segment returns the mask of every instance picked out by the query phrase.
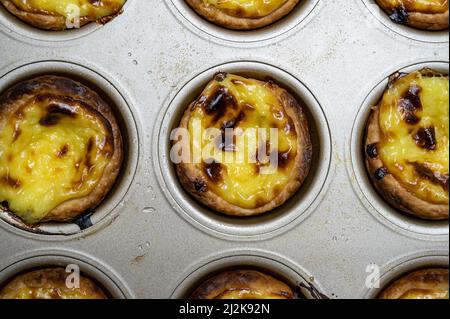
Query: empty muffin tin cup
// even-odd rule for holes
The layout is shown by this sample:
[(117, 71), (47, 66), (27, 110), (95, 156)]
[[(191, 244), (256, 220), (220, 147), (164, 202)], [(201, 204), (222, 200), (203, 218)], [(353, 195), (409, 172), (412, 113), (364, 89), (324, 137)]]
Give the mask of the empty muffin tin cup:
[(64, 268), (68, 274), (76, 272), (83, 276), (92, 280), (101, 288), (108, 298), (115, 299), (129, 299), (134, 297), (132, 293), (117, 274), (100, 263), (83, 255), (71, 251), (49, 250), (45, 250), (27, 253), (19, 256), (5, 265), (3, 260), (0, 266), (0, 290), (16, 277), (20, 275), (25, 274), (32, 271), (50, 268)]
[(204, 282), (214, 276), (226, 271), (241, 270), (255, 270), (270, 275), (291, 287), (297, 297), (303, 299), (319, 299), (328, 298), (317, 279), (310, 275), (306, 270), (281, 256), (263, 251), (258, 251), (236, 250), (231, 252), (225, 252), (208, 258), (197, 264), (190, 266), (180, 283), (175, 289), (170, 298), (173, 299), (186, 299)]
[(415, 253), (411, 255), (406, 255), (392, 261), (380, 269), (379, 278), (377, 281), (370, 281), (369, 287), (366, 286), (363, 291), (361, 298), (366, 299), (375, 299), (386, 289), (397, 280), (417, 270), (439, 268), (449, 268), (449, 259), (448, 250), (437, 250), (435, 251), (426, 251)]
[(210, 22), (199, 15), (183, 0), (168, 0), (167, 4), (171, 10), (181, 23), (194, 33), (202, 36), (208, 40), (213, 40), (217, 42), (240, 46), (245, 45), (263, 45), (279, 39), (283, 36), (287, 36), (303, 26), (312, 18), (314, 12), (318, 12), (317, 7), (321, 5), (319, 0), (314, 0), (302, 1), (294, 8), (290, 14), (268, 26), (254, 30), (250, 30), (240, 31), (228, 29)]
[(10, 231), (27, 236), (31, 236), (35, 239), (54, 240), (60, 240), (74, 237), (70, 235), (85, 235), (99, 229), (112, 221), (121, 210), (120, 205), (123, 201), (134, 178), (137, 166), (139, 154), (139, 141), (137, 127), (131, 110), (127, 101), (112, 82), (98, 72), (75, 63), (63, 61), (39, 61), (19, 66), (6, 72), (0, 76), (0, 94), (16, 84), (43, 75), (53, 75), (64, 76), (79, 82), (90, 88), (100, 95), (102, 99), (110, 105), (117, 120), (122, 134), (124, 149), (123, 148), (124, 159), (120, 173), (113, 187), (100, 205), (74, 222), (68, 223), (43, 223), (32, 226), (27, 225), (11, 213), (0, 209), (0, 225)]
[[(182, 217), (203, 231), (221, 238), (232, 240), (257, 240), (277, 235), (300, 223), (314, 210), (320, 200), (320, 196), (325, 190), (326, 183), (330, 170), (332, 149), (331, 136), (327, 120), (318, 101), (310, 90), (300, 81), (290, 74), (274, 66), (260, 62), (240, 61), (221, 64), (198, 74), (171, 95), (158, 118), (154, 134), (154, 155), (154, 163), (158, 180), (164, 193), (176, 211), (180, 213)], [(175, 166), (170, 159), (170, 152), (171, 146), (170, 135), (172, 130), (178, 127), (181, 118), (189, 104), (198, 97), (206, 85), (219, 72), (225, 72), (262, 80), (272, 79), (278, 84), (289, 91), (303, 107), (308, 119), (312, 138), (313, 149), (312, 168), (302, 187), (288, 202), (272, 211), (258, 216), (245, 218), (226, 216), (200, 204), (185, 191), (178, 179)]]
[[(100, 23), (92, 22), (80, 27), (76, 27), (65, 30), (59, 31), (43, 30), (26, 23), (12, 14), (0, 3), (0, 30), (13, 37), (19, 40), (24, 40), (33, 43), (41, 42), (42, 43), (54, 43), (52, 44), (63, 43), (82, 38), (102, 28), (104, 26)], [(122, 9), (122, 14), (126, 11), (133, 1), (134, 0), (127, 0)], [(109, 23), (113, 23), (120, 15), (108, 22)]]
[(444, 44), (449, 42), (449, 33), (448, 29), (446, 30), (432, 31), (422, 30), (411, 27), (394, 22), (389, 16), (376, 2), (376, 0), (356, 0), (359, 5), (364, 7), (363, 10), (368, 10), (374, 16), (377, 21), (374, 23), (380, 23), (386, 28), (398, 35), (402, 36), (411, 40), (428, 43)]
[(366, 129), (366, 125), (371, 112), (371, 108), (379, 103), (388, 84), (388, 79), (390, 75), (398, 71), (408, 73), (425, 68), (430, 68), (448, 74), (449, 69), (448, 62), (419, 62), (400, 69), (387, 74), (385, 78), (375, 86), (365, 99), (358, 113), (352, 130), (348, 158), (350, 176), (357, 194), (366, 207), (379, 221), (400, 233), (419, 239), (441, 241), (448, 241), (449, 227), (449, 221), (431, 221), (420, 219), (402, 212), (398, 210), (386, 202), (376, 190), (366, 170), (365, 161), (364, 141)]

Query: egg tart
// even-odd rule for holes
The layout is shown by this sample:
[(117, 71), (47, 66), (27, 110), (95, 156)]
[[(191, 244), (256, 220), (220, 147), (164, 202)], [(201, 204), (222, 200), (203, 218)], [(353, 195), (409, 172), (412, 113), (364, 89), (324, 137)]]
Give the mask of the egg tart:
[(42, 76), (15, 85), (0, 96), (0, 208), (13, 214), (27, 224), (32, 225), (44, 222), (70, 222), (97, 207), (111, 189), (120, 171), (123, 155), (122, 139), (118, 124), (110, 106), (95, 92), (84, 85), (68, 78), (56, 76)]
[(211, 278), (199, 286), (191, 295), (189, 299), (295, 299), (295, 295), (293, 291), (288, 285), (273, 277), (255, 270), (238, 270), (236, 271), (229, 271), (221, 273)]
[[(105, 294), (91, 279), (81, 276), (79, 279), (79, 286), (75, 284), (74, 288), (69, 288), (72, 284), (68, 273), (62, 268), (50, 268), (30, 272), (16, 277), (4, 287), (0, 291), (0, 299), (108, 299)], [(70, 286), (65, 282), (69, 281)]]
[(265, 27), (279, 20), (291, 12), (301, 0), (185, 0), (199, 15), (211, 22), (226, 28), (240, 30), (250, 30)]
[(438, 220), (448, 219), (449, 212), (449, 76), (429, 69), (424, 69), (407, 74), (396, 73), (390, 77), (388, 87), (378, 105), (374, 107), (368, 120), (365, 144), (365, 154), (368, 173), (379, 193), (391, 204), (400, 211), (425, 219)]
[(381, 293), (379, 297), (381, 299), (449, 299), (449, 269), (425, 269), (416, 271), (394, 282), (394, 283)]
[(449, 0), (376, 0), (379, 5), (389, 16), (395, 23), (407, 25), (415, 28), (427, 30), (441, 30), (448, 29), (449, 25)]
[(64, 30), (69, 28), (80, 27), (92, 22), (96, 22), (105, 24), (116, 16), (121, 13), (122, 8), (127, 0), (99, 0), (95, 1), (85, 0), (26, 0), (0, 0), (4, 7), (12, 14), (21, 20), (28, 24), (41, 29), (50, 30)]
[[(287, 91), (270, 80), (266, 82), (231, 74), (219, 73), (206, 87), (197, 99), (188, 106), (178, 127), (189, 132), (191, 157), (177, 164), (177, 172), (181, 183), (187, 192), (204, 205), (218, 212), (233, 216), (252, 216), (268, 212), (282, 205), (298, 191), (310, 171), (313, 149), (306, 115), (297, 100)], [(262, 138), (259, 132), (265, 132), (266, 139)], [(208, 135), (209, 130), (214, 130), (216, 134)], [(276, 131), (278, 136), (271, 135), (271, 131)], [(203, 139), (202, 133), (209, 138)], [(266, 160), (262, 154), (267, 155)], [(201, 155), (196, 158), (195, 154)]]

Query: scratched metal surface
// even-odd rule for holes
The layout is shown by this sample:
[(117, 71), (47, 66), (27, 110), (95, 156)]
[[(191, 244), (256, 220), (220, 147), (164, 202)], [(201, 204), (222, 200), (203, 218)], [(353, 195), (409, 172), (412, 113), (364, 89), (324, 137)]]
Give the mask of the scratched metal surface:
[[(45, 264), (61, 264), (81, 260), (82, 268), (112, 290), (115, 297), (165, 298), (182, 296), (209, 272), (242, 264), (268, 269), (293, 282), (310, 281), (324, 293), (333, 298), (359, 298), (376, 296), (377, 291), (365, 288), (367, 266), (373, 262), (381, 267), (383, 283), (411, 269), (431, 265), (448, 265), (448, 223), (433, 224), (421, 223), (392, 212), (375, 198), (361, 168), (358, 148), (366, 107), (376, 100), (387, 76), (397, 70), (420, 63), (448, 71), (448, 32), (424, 33), (392, 25), (377, 9), (371, 0), (307, 0), (290, 18), (267, 29), (243, 35), (213, 27), (189, 12), (181, 0), (129, 0), (122, 15), (103, 27), (89, 26), (72, 33), (52, 34), (38, 32), (19, 23), (1, 9), (0, 20), (0, 90), (20, 80), (41, 73), (62, 73), (94, 83), (110, 97), (126, 131), (127, 161), (118, 185), (93, 217), (95, 225), (80, 233), (71, 226), (56, 230), (75, 233), (71, 235), (40, 235), (21, 230), (0, 219), (0, 282), (7, 280), (14, 272)], [(180, 98), (189, 98), (193, 90), (199, 90), (210, 72), (216, 69), (230, 70), (263, 76), (275, 74), (275, 79), (292, 88), (309, 110), (316, 126), (321, 149), (320, 164), (311, 181), (314, 192), (309, 208), (296, 202), (273, 216), (254, 220), (249, 224), (222, 218), (191, 205), (185, 194), (179, 193), (170, 168), (165, 165), (164, 148), (160, 144), (166, 137), (167, 127), (179, 111)]]

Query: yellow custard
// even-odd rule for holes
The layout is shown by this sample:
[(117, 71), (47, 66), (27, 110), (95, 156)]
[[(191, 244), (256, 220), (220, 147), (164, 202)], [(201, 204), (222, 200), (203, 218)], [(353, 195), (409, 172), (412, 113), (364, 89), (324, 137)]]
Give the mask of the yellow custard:
[(443, 13), (449, 10), (449, 0), (391, 0), (391, 8), (389, 9), (394, 9), (400, 7), (405, 8), (407, 12), (435, 13)]
[(52, 96), (48, 97), (44, 95), (31, 100), (8, 118), (5, 127), (0, 128), (0, 202), (7, 201), (10, 210), (28, 224), (34, 224), (40, 222), (54, 208), (71, 199), (84, 197), (94, 189), (101, 178), (113, 152), (113, 146), (109, 129), (100, 115), (76, 103)]
[(449, 204), (448, 180), (449, 168), (449, 83), (448, 76), (430, 75), (428, 70), (412, 73), (396, 80), (384, 95), (380, 105), (379, 121), (382, 135), (378, 148), (379, 155), (385, 166), (405, 188), (420, 198), (440, 204)]
[(243, 18), (259, 18), (264, 17), (270, 14), (275, 11), (287, 2), (287, 0), (203, 0), (213, 6), (223, 11), (232, 16)]
[[(196, 123), (201, 123), (203, 132), (209, 128), (222, 129), (226, 126), (233, 126), (235, 131), (241, 130), (243, 138), (233, 146), (215, 145), (215, 157), (202, 153), (202, 163), (195, 165), (204, 172), (210, 182), (208, 186), (210, 190), (229, 203), (242, 208), (252, 209), (263, 206), (278, 196), (283, 189), (291, 180), (297, 154), (297, 135), (294, 124), (275, 94), (271, 88), (273, 84), (229, 74), (224, 78), (210, 82), (201, 96), (211, 96), (212, 100), (217, 102), (217, 109), (210, 113), (206, 109), (201, 97), (193, 110), (189, 120), (188, 128), (191, 138), (192, 148), (196, 153), (212, 142), (198, 137), (202, 136), (196, 127)], [(278, 163), (265, 161), (264, 166), (257, 161), (252, 161), (257, 157), (262, 139), (258, 139), (257, 129), (262, 129), (270, 143), (274, 146), (278, 143), (277, 148), (266, 145), (266, 152), (278, 152)], [(277, 141), (270, 141), (270, 132), (272, 128), (277, 129), (278, 135)], [(274, 168), (270, 173), (262, 174), (261, 168)], [(215, 164), (208, 165), (203, 162), (214, 160)], [(230, 155), (236, 159), (231, 161), (225, 159)]]
[(78, 10), (80, 17), (87, 17), (91, 20), (95, 20), (118, 13), (126, 1), (127, 0), (100, 0), (96, 1), (86, 0), (9, 0), (12, 2), (19, 8), (24, 11), (38, 13), (43, 13), (56, 15), (60, 15), (66, 17), (72, 17), (74, 13), (74, 9)]

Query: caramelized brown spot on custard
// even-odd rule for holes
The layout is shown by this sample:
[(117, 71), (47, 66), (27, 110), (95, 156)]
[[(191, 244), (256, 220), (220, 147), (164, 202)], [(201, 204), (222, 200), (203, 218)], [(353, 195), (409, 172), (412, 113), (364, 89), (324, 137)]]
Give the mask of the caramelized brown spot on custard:
[(56, 155), (59, 158), (63, 158), (66, 154), (67, 156), (67, 154), (69, 150), (69, 146), (66, 144), (67, 145), (63, 145), (58, 151)]
[(47, 108), (47, 113), (40, 119), (39, 124), (43, 126), (53, 126), (59, 123), (59, 122), (65, 115), (72, 118), (76, 117), (76, 113), (75, 108), (67, 104), (62, 101), (52, 101)]
[(221, 163), (213, 162), (209, 164), (205, 163), (203, 164), (205, 173), (211, 181), (217, 184), (223, 181), (223, 173), (225, 168)]
[(285, 152), (278, 152), (278, 164), (279, 168), (283, 168), (282, 169), (286, 168), (289, 164), (291, 160), (291, 152), (289, 151)]
[(11, 188), (16, 189), (20, 188), (21, 184), (20, 180), (16, 179), (12, 177), (8, 174), (7, 174), (0, 177), (0, 183), (5, 185)]
[(429, 167), (425, 164), (421, 163), (414, 162), (416, 163), (410, 163), (413, 165), (416, 172), (420, 176), (429, 180), (433, 183), (442, 186), (448, 193), (449, 189), (449, 174), (447, 173), (443, 174), (439, 172), (435, 172)]
[(237, 106), (237, 102), (234, 96), (229, 93), (225, 87), (219, 87), (210, 97), (206, 99), (201, 101), (200, 104), (208, 115), (213, 116), (213, 121), (216, 122), (224, 116), (229, 108), (235, 109)]
[(239, 123), (245, 119), (245, 114), (242, 110), (237, 116), (229, 120), (224, 121), (221, 127), (222, 130), (228, 129), (232, 129), (236, 128), (239, 124)]
[(433, 127), (428, 127), (424, 128), (420, 128), (416, 134), (415, 133), (414, 139), (417, 145), (422, 148), (430, 150), (435, 150), (437, 146), (435, 128)]
[(86, 153), (84, 163), (88, 170), (90, 170), (94, 164), (91, 161), (91, 153), (95, 145), (95, 143), (94, 138), (91, 137), (88, 141), (86, 148)]
[(404, 121), (409, 124), (417, 124), (420, 120), (419, 116), (417, 115), (418, 111), (422, 110), (422, 104), (419, 95), (421, 91), (420, 87), (416, 85), (412, 85), (403, 97), (399, 101), (398, 106), (403, 116)]

